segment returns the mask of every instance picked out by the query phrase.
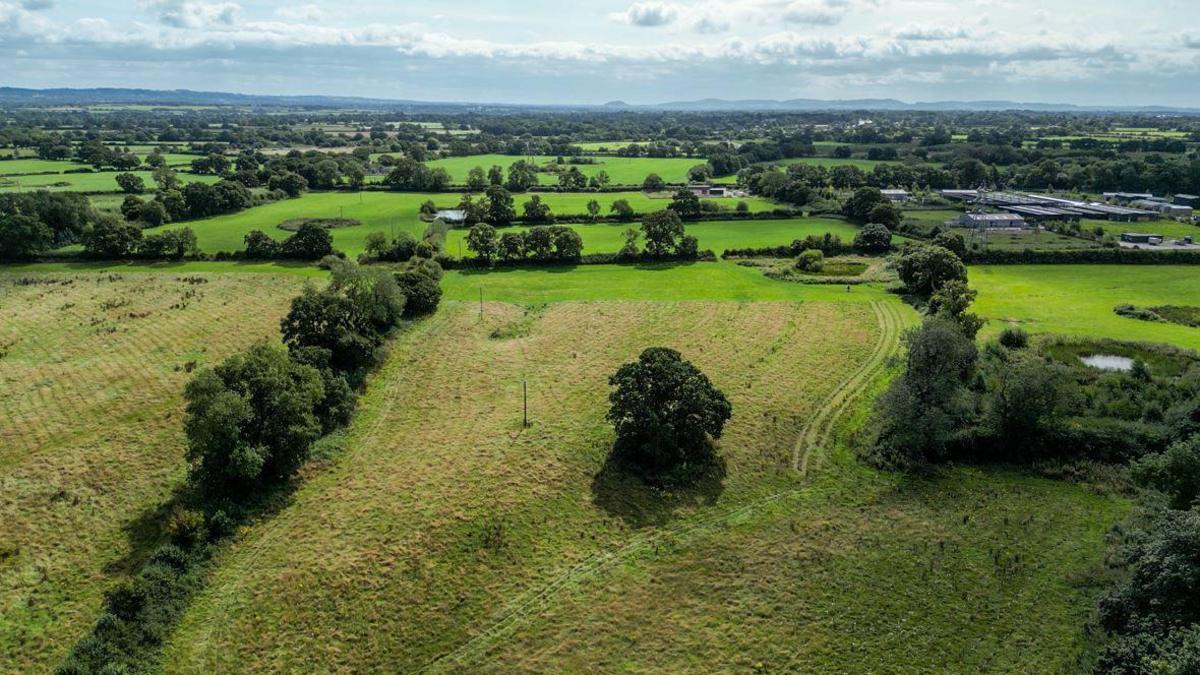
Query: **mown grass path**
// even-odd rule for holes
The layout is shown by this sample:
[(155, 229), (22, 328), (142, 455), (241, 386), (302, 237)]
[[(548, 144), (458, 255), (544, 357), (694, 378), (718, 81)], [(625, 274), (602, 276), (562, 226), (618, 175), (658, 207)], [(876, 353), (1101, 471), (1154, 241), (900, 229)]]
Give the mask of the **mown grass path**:
[[(806, 486), (805, 482), (729, 510), (707, 514), (675, 527), (667, 527), (637, 534), (618, 549), (596, 553), (548, 581), (517, 596), (495, 621), (459, 647), (427, 664), (421, 671), (426, 673), (453, 672), (469, 666), (517, 629), (547, 609), (563, 591), (598, 577), (607, 570), (630, 560), (654, 558), (660, 545), (668, 541), (676, 544), (697, 539), (720, 530), (737, 520), (800, 492)], [(879, 326), (879, 336), (868, 360), (827, 398), (800, 432), (793, 450), (793, 467), (806, 479), (812, 451), (827, 447), (833, 441), (837, 421), (869, 386), (884, 367), (887, 359), (898, 347), (903, 322), (898, 309), (891, 302), (877, 301), (871, 304)]]

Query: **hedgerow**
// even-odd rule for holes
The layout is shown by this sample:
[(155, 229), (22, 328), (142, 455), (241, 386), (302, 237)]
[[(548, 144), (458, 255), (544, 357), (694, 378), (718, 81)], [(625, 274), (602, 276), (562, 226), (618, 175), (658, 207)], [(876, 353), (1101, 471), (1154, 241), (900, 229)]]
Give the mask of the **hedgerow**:
[(248, 518), (261, 512), (285, 490), (322, 435), (335, 434), (349, 422), (361, 386), (370, 368), (378, 363), (384, 338), (401, 323), (401, 318), (435, 311), (441, 293), (430, 260), (394, 275), (384, 270), (359, 268), (355, 263), (336, 260), (328, 289), (309, 288), (295, 299), (281, 326), (286, 348), (261, 343), (211, 368), (198, 371), (187, 385), (184, 426), (190, 470), (186, 486), (161, 525), (163, 543), (134, 576), (106, 593), (103, 612), (88, 635), (77, 643), (57, 672), (62, 674), (153, 671), (157, 650), (203, 583), (205, 568), (217, 548)]

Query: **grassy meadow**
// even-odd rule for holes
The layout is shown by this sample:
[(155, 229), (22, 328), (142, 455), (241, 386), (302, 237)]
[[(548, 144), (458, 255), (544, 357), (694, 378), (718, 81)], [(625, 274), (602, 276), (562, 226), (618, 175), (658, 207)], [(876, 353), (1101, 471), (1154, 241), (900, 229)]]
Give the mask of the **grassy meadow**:
[[(16, 192), (43, 189), (52, 191), (85, 192), (90, 193), (117, 193), (121, 191), (114, 177), (123, 172), (113, 171), (86, 173), (17, 175), (0, 177), (0, 191)], [(196, 174), (179, 172), (180, 182), (192, 182), (215, 183), (220, 177), (209, 174)], [(139, 170), (128, 172), (142, 178), (147, 187), (148, 191), (152, 192), (155, 185), (151, 171)]]
[[(458, 204), (460, 195), (370, 191), (357, 193), (343, 192), (323, 192), (307, 193), (299, 198), (279, 201), (232, 214), (168, 225), (147, 230), (147, 234), (185, 226), (195, 231), (201, 250), (208, 252), (240, 250), (244, 248), (244, 237), (250, 230), (259, 229), (278, 239), (283, 239), (291, 234), (276, 227), (287, 220), (306, 217), (355, 219), (360, 225), (332, 230), (335, 248), (353, 256), (362, 251), (365, 237), (369, 232), (380, 231), (391, 236), (405, 231), (419, 237), (427, 226), (419, 218), (419, 207), (425, 200), (432, 200), (440, 207), (451, 208)], [(620, 192), (606, 194), (570, 193), (537, 193), (557, 214), (586, 214), (586, 204), (594, 198), (601, 203), (602, 213), (606, 213), (614, 200), (625, 199), (640, 213), (663, 209), (671, 202), (668, 198), (653, 197), (641, 192)], [(605, 228), (597, 240), (607, 246), (618, 238), (625, 228), (639, 226), (636, 222), (617, 227), (606, 225), (580, 225), (581, 231), (591, 227)], [(768, 200), (753, 197), (744, 199), (752, 212), (769, 211), (777, 206)], [(764, 226), (769, 229), (776, 220), (729, 224), (739, 227)], [(530, 195), (514, 195), (517, 212)], [(848, 226), (831, 220), (829, 226), (846, 232)], [(732, 209), (737, 200), (723, 199), (719, 202)], [(452, 241), (446, 250), (457, 255), (456, 241)], [(606, 249), (591, 249), (585, 237), (585, 251), (598, 252)], [(450, 233), (457, 239), (466, 236), (464, 231)], [(791, 243), (789, 238), (783, 241), (765, 241), (770, 244)], [(614, 252), (621, 247), (618, 243), (607, 250)], [(727, 242), (729, 237), (722, 235), (716, 238)]]
[[(648, 174), (655, 173), (668, 183), (686, 183), (689, 168), (706, 163), (705, 158), (649, 158), (641, 157), (631, 158), (611, 156), (595, 156), (590, 158), (596, 163), (572, 165), (568, 163), (559, 166), (565, 171), (574, 165), (589, 178), (602, 170), (607, 172), (613, 185), (641, 185)], [(469, 171), (476, 166), (482, 167), (485, 172), (493, 165), (499, 165), (506, 170), (511, 164), (522, 159), (539, 165), (555, 162), (555, 156), (520, 156), (489, 154), (436, 159), (425, 163), (432, 168), (444, 168), (455, 183), (465, 183)], [(539, 182), (544, 185), (557, 185), (557, 176), (550, 173), (538, 172)], [(734, 176), (718, 177), (715, 182), (734, 182)]]
[[(164, 664), (169, 672), (361, 670), (383, 662), (402, 672), (641, 670), (672, 672), (829, 670), (853, 662), (866, 671), (913, 672), (938, 668), (952, 659), (983, 671), (1072, 671), (1090, 650), (1085, 625), (1096, 589), (1080, 583), (1103, 559), (1105, 529), (1126, 509), (1125, 502), (1072, 485), (999, 470), (949, 469), (933, 477), (915, 478), (863, 469), (834, 438), (877, 387), (902, 330), (916, 316), (892, 297), (874, 302), (586, 301), (562, 294), (528, 304), (487, 300), (481, 320), (475, 302), (452, 302), (396, 340), (346, 434), (344, 449), (306, 480), (287, 507), (268, 521), (245, 529), (219, 557), (209, 580), (164, 648)], [(735, 412), (720, 443), (726, 473), (686, 489), (658, 493), (605, 464), (612, 429), (603, 420), (608, 375), (646, 346), (677, 347), (730, 396)], [(521, 381), (529, 381), (530, 428), (521, 427)]]
[(212, 364), (260, 339), (278, 339), (278, 322), (304, 281), (296, 276), (244, 274), (205, 274), (206, 283), (194, 283), (197, 267), (185, 277), (172, 273), (125, 275), (111, 271), (44, 274), (0, 273), (0, 672), (49, 672), (96, 620), (104, 590), (136, 568), (157, 542), (150, 540), (161, 515), (156, 510), (183, 478), (182, 390), (193, 367)]
[(1116, 315), (1112, 310), (1116, 305), (1131, 304), (1139, 306), (1173, 305), (1195, 305), (1200, 303), (1200, 269), (1194, 266), (1128, 265), (998, 265), (969, 267), (970, 284), (979, 294), (972, 310), (990, 320), (981, 333), (985, 336), (993, 335), (1008, 325), (1016, 325), (1030, 332), (1172, 343), (1187, 348), (1200, 349), (1200, 329), (1164, 322), (1148, 322)]

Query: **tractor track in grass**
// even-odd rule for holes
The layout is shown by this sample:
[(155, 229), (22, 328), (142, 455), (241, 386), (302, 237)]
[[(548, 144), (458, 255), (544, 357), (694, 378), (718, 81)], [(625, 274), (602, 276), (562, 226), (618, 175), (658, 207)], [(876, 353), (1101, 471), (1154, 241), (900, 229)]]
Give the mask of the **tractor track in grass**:
[[(684, 542), (725, 527), (739, 518), (799, 493), (807, 482), (763, 497), (729, 510), (708, 514), (677, 528), (664, 528), (636, 535), (616, 550), (599, 552), (554, 577), (546, 583), (518, 595), (498, 619), (455, 649), (436, 658), (420, 670), (424, 673), (447, 672), (465, 668), (518, 628), (546, 610), (561, 591), (578, 585), (606, 570), (643, 555), (654, 556), (660, 544)], [(866, 362), (824, 400), (809, 422), (801, 429), (792, 453), (792, 467), (806, 478), (814, 448), (826, 447), (833, 440), (836, 423), (885, 367), (887, 359), (897, 348), (903, 322), (892, 302), (871, 302), (879, 328), (879, 337)]]
[[(799, 435), (793, 450), (793, 468), (806, 477), (809, 470), (810, 459), (814, 457), (814, 451), (832, 441), (834, 425), (849, 406), (855, 401), (862, 391), (885, 365), (887, 359), (894, 351), (898, 343), (902, 322), (896, 309), (888, 303), (873, 302), (872, 306), (880, 328), (880, 336), (868, 360), (823, 402), (816, 413)], [(819, 461), (823, 455), (817, 455), (815, 459)]]

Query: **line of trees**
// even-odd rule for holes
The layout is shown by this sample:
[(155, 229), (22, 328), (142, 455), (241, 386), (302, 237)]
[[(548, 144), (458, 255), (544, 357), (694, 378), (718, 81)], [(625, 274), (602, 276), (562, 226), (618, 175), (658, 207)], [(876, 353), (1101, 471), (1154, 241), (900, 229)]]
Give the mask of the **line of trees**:
[(58, 673), (134, 671), (148, 662), (203, 581), (203, 569), (219, 545), (282, 490), (308, 458), (315, 442), (349, 423), (368, 371), (382, 359), (384, 339), (408, 319), (436, 310), (436, 300), (422, 295), (432, 286), (440, 297), (437, 281), (423, 271), (407, 270), (395, 274), (339, 260), (332, 268), (330, 285), (320, 290), (310, 286), (295, 300), (280, 326), (285, 347), (261, 342), (213, 367), (199, 370), (186, 385), (184, 426), (190, 470), (186, 489), (171, 507), (162, 526), (167, 541), (152, 553), (136, 575), (106, 593), (102, 613), (89, 634), (77, 643)]

